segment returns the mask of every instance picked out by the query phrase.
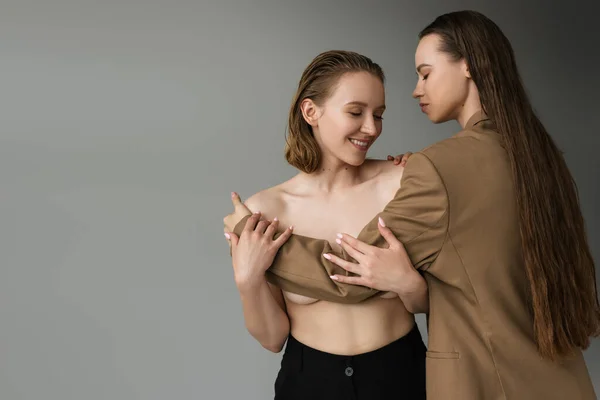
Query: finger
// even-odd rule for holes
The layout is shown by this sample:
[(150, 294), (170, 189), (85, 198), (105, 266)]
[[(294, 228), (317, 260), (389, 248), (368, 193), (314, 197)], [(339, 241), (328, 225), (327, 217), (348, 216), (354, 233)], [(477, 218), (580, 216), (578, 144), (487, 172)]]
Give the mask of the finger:
[(261, 220), (257, 225), (255, 229), (255, 233), (256, 232), (263, 234), (265, 233), (265, 231), (270, 224), (270, 222), (266, 220)]
[(269, 224), (265, 231), (265, 236), (266, 236), (270, 239), (272, 239), (277, 230), (279, 223), (278, 219), (279, 218), (275, 217), (272, 223)]
[(414, 153), (410, 152), (408, 152), (404, 154), (402, 158), (401, 164), (404, 166), (408, 160), (408, 158)]
[(347, 243), (341, 240), (342, 239), (337, 239), (338, 244), (340, 244), (345, 251), (355, 260), (359, 263), (361, 263), (364, 258), (364, 254), (360, 252)]
[(352, 273), (359, 275), (360, 275), (360, 265), (355, 263), (349, 262), (329, 253), (325, 253), (327, 254), (323, 254), (323, 257), (333, 263), (339, 266), (345, 270)]
[(390, 248), (394, 248), (403, 247), (401, 242), (397, 239), (393, 232), (387, 227), (386, 226), (384, 220), (380, 216), (378, 222), (378, 227), (379, 231), (384, 238), (388, 244)]
[(256, 212), (249, 218), (248, 219), (244, 228), (244, 232), (251, 233), (255, 228), (260, 218), (261, 214), (260, 212)]
[(331, 279), (337, 282), (355, 285), (359, 285), (366, 286), (365, 282), (363, 282), (362, 278), (358, 276), (351, 276), (337, 275), (333, 275), (329, 277), (331, 278)]
[(337, 234), (338, 238), (345, 242), (355, 249), (362, 253), (363, 254), (371, 254), (371, 251), (373, 247), (349, 235), (345, 234)]
[(274, 242), (274, 245), (279, 249), (291, 236), (293, 232), (293, 226), (289, 226)]
[(402, 156), (402, 154), (395, 156), (388, 155), (388, 159), (389, 161), (393, 161), (395, 165), (398, 165)]

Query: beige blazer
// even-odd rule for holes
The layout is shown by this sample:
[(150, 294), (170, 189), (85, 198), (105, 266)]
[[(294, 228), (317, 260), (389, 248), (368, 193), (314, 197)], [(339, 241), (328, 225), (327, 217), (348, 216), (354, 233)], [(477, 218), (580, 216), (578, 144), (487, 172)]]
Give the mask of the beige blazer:
[[(429, 286), (430, 310), (428, 317), (427, 398), (433, 400), (595, 400), (596, 396), (581, 352), (563, 362), (551, 362), (540, 358), (533, 339), (532, 318), (528, 310), (528, 285), (521, 249), (517, 205), (508, 156), (492, 123), (481, 112), (469, 120), (464, 130), (411, 156), (406, 164), (401, 187), (391, 202), (361, 232), (358, 238), (369, 244), (381, 247), (385, 242), (377, 229), (377, 217), (381, 216), (406, 248), (415, 267), (422, 270)], [(294, 234), (280, 250), (267, 274), (267, 279), (284, 290), (315, 298), (342, 303), (356, 303), (378, 294), (377, 290), (335, 282), (329, 275), (347, 273), (324, 258), (322, 254), (333, 251), (328, 242)], [(241, 233), (246, 217), (235, 228), (236, 233)]]

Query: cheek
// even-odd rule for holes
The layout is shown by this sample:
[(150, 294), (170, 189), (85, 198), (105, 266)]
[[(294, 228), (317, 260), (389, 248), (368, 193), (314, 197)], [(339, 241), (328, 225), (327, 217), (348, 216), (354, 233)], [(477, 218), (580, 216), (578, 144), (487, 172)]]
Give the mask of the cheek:
[(348, 135), (352, 134), (359, 130), (361, 125), (359, 118), (354, 118), (348, 115), (340, 115), (336, 120), (335, 125), (336, 123), (336, 132), (337, 136), (344, 137)]
[(332, 145), (346, 139), (348, 135), (353, 134), (361, 125), (357, 123), (358, 119), (354, 119), (341, 114), (336, 114), (334, 115), (330, 115), (325, 118), (323, 118), (319, 125), (323, 141)]
[(443, 100), (444, 95), (447, 91), (447, 77), (443, 74), (437, 74), (434, 76), (428, 78), (425, 82), (425, 90), (428, 97), (433, 103), (437, 103), (441, 100)]
[(465, 83), (461, 76), (457, 76), (450, 73), (439, 75), (430, 83), (431, 89), (430, 87), (432, 101), (441, 109), (453, 109), (460, 105), (464, 102), (467, 92), (465, 89)]

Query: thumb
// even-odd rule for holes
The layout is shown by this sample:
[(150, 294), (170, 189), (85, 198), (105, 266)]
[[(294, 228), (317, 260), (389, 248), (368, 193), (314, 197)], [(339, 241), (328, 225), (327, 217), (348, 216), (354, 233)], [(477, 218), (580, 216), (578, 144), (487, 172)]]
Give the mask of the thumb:
[(391, 248), (392, 247), (396, 247), (402, 244), (388, 227), (387, 228), (384, 221), (380, 216), (378, 226), (379, 231)]
[(248, 215), (252, 214), (251, 210), (242, 202), (240, 197), (236, 192), (232, 192), (232, 201), (236, 213), (242, 211), (243, 214)]
[(240, 206), (244, 206), (238, 193), (234, 192), (232, 192), (231, 195), (232, 202), (233, 204), (236, 209)]

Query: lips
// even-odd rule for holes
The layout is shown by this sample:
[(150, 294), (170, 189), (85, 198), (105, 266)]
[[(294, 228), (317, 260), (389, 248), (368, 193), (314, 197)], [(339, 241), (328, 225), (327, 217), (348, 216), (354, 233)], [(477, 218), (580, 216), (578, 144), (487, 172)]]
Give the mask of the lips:
[(427, 103), (419, 103), (419, 105), (421, 109), (422, 112), (426, 112), (427, 108), (430, 105)]

